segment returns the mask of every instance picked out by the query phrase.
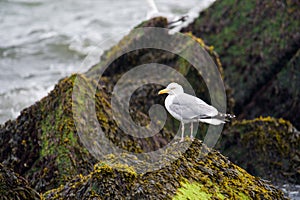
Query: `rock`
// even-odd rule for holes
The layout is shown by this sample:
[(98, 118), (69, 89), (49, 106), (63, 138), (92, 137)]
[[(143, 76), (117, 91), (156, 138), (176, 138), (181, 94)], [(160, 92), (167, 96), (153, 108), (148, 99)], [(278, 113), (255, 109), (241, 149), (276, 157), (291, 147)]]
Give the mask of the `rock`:
[(16, 120), (5, 123), (0, 129), (0, 142), (1, 162), (8, 167), (12, 168), (16, 172), (26, 178), (37, 191), (42, 192), (56, 187), (64, 183), (71, 177), (79, 173), (86, 174), (91, 170), (96, 162), (86, 149), (82, 146), (75, 130), (72, 113), (72, 84), (75, 76), (65, 79), (61, 81), (56, 85), (54, 90), (50, 92), (48, 96), (28, 108), (24, 109)]
[(251, 119), (255, 117), (264, 116), (283, 117), (292, 122), (299, 130), (300, 126), (299, 114), (300, 106), (299, 100), (300, 96), (299, 88), (300, 76), (299, 58), (300, 36), (299, 28), (300, 26), (300, 14), (298, 11), (300, 7), (300, 2), (295, 0), (287, 1), (279, 1), (275, 0), (267, 1), (261, 1), (251, 0), (246, 2), (241, 0), (235, 1), (223, 0), (217, 2), (211, 7), (201, 14), (197, 20), (183, 31), (190, 31), (195, 35), (204, 39), (206, 43), (214, 46), (216, 52), (220, 55), (224, 69), (225, 81), (233, 90), (233, 95), (235, 102), (234, 113), (238, 115), (240, 119), (246, 118)]
[(6, 167), (0, 163), (0, 198), (4, 200), (8, 200), (25, 199), (38, 200), (42, 198), (40, 196), (34, 189), (33, 190), (25, 179)]
[(297, 128), (299, 128), (299, 122), (298, 124), (300, 118), (298, 110), (300, 107), (299, 95), (300, 93), (299, 87), (300, 83), (300, 48), (295, 55), (291, 59), (282, 70), (275, 75), (270, 83), (265, 86), (261, 91), (258, 91), (252, 99), (251, 103), (248, 104), (243, 111), (240, 116), (243, 117), (250, 118), (255, 116), (259, 113), (264, 116), (275, 116), (290, 120), (294, 123)]
[(228, 156), (231, 161), (245, 169), (253, 175), (261, 177), (265, 179), (270, 180), (274, 183), (280, 183), (288, 181), (292, 183), (300, 184), (300, 133), (293, 127), (291, 123), (282, 119), (276, 119), (268, 117), (266, 118), (261, 117), (251, 120), (236, 121), (224, 131), (217, 148), (226, 156)]
[[(223, 77), (223, 68), (219, 56), (214, 50), (212, 46), (207, 46), (201, 38), (196, 37), (190, 33), (186, 33), (177, 40), (172, 40), (170, 36), (164, 33), (158, 34), (153, 33), (150, 29), (144, 32), (136, 33), (133, 31), (126, 36), (116, 45), (102, 55), (100, 63), (92, 67), (86, 74), (87, 77), (93, 79), (99, 79), (99, 74), (103, 74), (99, 82), (106, 90), (108, 94), (113, 93), (113, 89), (116, 84), (123, 75), (135, 67), (153, 63), (158, 63), (168, 66), (181, 73), (193, 87), (195, 94), (206, 102), (211, 103), (213, 97), (216, 103), (216, 107), (220, 110), (223, 110), (222, 103), (227, 101), (227, 108), (228, 112), (233, 109), (234, 101), (232, 97), (231, 90), (220, 78)], [(165, 96), (158, 96), (156, 92), (165, 87), (159, 84), (149, 84), (148, 88), (145, 86), (136, 90), (131, 99), (131, 113), (135, 113), (138, 110), (142, 110), (144, 117), (148, 117), (148, 111), (151, 106), (157, 103), (163, 105)], [(135, 28), (143, 28), (152, 27), (167, 28), (168, 23), (165, 18), (158, 17), (143, 23)], [(171, 117), (169, 117), (166, 126), (173, 132), (178, 131), (179, 123)], [(205, 50), (206, 54), (198, 50), (194, 50), (193, 44), (199, 45)], [(193, 64), (200, 61), (204, 61), (200, 64), (203, 69), (199, 72)], [(161, 73), (157, 72), (157, 77), (161, 77), (160, 79), (168, 80), (168, 77), (162, 77)], [(165, 50), (166, 47), (177, 51), (177, 54)], [(214, 92), (209, 92), (208, 84), (215, 88)], [(223, 86), (227, 95), (227, 99), (222, 93)], [(104, 73), (100, 73), (104, 66), (108, 66)], [(188, 38), (192, 39), (194, 43), (188, 44)], [(215, 66), (219, 77), (216, 77), (214, 68)], [(200, 57), (199, 60), (193, 61), (194, 57)], [(152, 71), (151, 76), (155, 76), (156, 71)], [(144, 45), (148, 48), (136, 48)], [(159, 41), (153, 42), (157, 36)], [(206, 62), (212, 59), (211, 63)], [(211, 58), (206, 58), (208, 54)], [(176, 79), (172, 81), (180, 81)], [(208, 67), (203, 67), (204, 64)], [(165, 43), (169, 45), (164, 46)], [(217, 81), (220, 79), (221, 83)], [(186, 52), (188, 48), (189, 52)], [(135, 84), (133, 81), (131, 84)], [(126, 52), (128, 50), (132, 51)]]
[[(115, 164), (115, 166), (109, 166), (104, 163), (99, 163), (95, 165), (94, 169), (89, 175), (85, 176), (79, 175), (65, 185), (53, 190), (49, 191), (44, 194), (44, 199), (57, 199), (61, 198), (68, 199), (90, 199), (94, 198), (115, 199), (202, 199), (207, 199), (211, 198), (216, 199), (285, 199), (282, 193), (266, 182), (250, 175), (245, 171), (232, 163), (225, 157), (216, 151), (211, 151), (198, 140), (195, 141), (182, 156), (172, 164), (161, 169), (143, 174), (137, 174), (134, 168), (123, 165)], [(186, 148), (185, 146), (190, 144), (187, 142), (176, 144), (178, 148)]]
[[(90, 152), (85, 148), (80, 139), (74, 123), (74, 118), (72, 108), (73, 101), (72, 96), (75, 78), (81, 78), (88, 84), (96, 83), (84, 76), (74, 75), (60, 81), (49, 95), (30, 107), (22, 111), (20, 116), (15, 121), (9, 121), (0, 127), (0, 142), (1, 162), (26, 178), (38, 192), (43, 192), (57, 187), (65, 183), (73, 176), (80, 174), (85, 175), (92, 170), (96, 160)], [(110, 104), (107, 94), (104, 90), (99, 89), (96, 94), (97, 123), (100, 123), (108, 138), (122, 148), (135, 152), (155, 148), (166, 144), (172, 135), (163, 131), (154, 138), (150, 138), (148, 143), (143, 140), (135, 140), (129, 135), (127, 135), (120, 130), (112, 118)], [(144, 121), (146, 120), (143, 114), (137, 114), (137, 120)]]
[[(7, 166), (27, 179), (35, 190), (44, 194), (45, 199), (53, 199), (61, 197), (72, 199), (93, 198), (106, 196), (119, 198), (124, 197), (138, 197), (161, 198), (180, 198), (184, 195), (192, 196), (194, 189), (206, 197), (225, 198), (237, 197), (284, 199), (282, 193), (267, 183), (250, 175), (245, 171), (230, 162), (218, 152), (212, 151), (205, 156), (201, 150), (201, 144), (198, 140), (178, 159), (174, 159), (173, 151), (161, 154), (167, 156), (165, 160), (149, 156), (150, 160), (155, 159), (163, 163), (153, 162), (155, 166), (164, 165), (155, 171), (142, 172), (146, 166), (140, 160), (133, 158), (129, 153), (137, 155), (157, 150), (167, 145), (174, 137), (176, 132), (171, 130), (172, 121), (167, 121), (167, 127), (151, 137), (141, 138), (130, 135), (120, 128), (112, 114), (112, 97), (114, 93), (113, 88), (124, 73), (136, 66), (153, 62), (159, 63), (171, 66), (188, 77), (195, 88), (197, 93), (202, 92), (203, 98), (210, 102), (211, 98), (205, 83), (210, 82), (212, 87), (218, 90), (218, 85), (213, 73), (209, 70), (205, 71), (206, 77), (201, 77), (190, 62), (173, 53), (159, 49), (148, 48), (131, 51), (123, 55), (121, 50), (134, 48), (139, 41), (148, 43), (153, 41), (153, 36), (149, 30), (143, 29), (136, 37), (126, 36), (120, 43), (104, 54), (100, 62), (84, 74), (73, 75), (60, 81), (48, 95), (40, 101), (23, 111), (17, 119), (6, 123), (0, 127), (0, 161)], [(122, 117), (122, 122), (127, 130), (132, 130), (131, 117), (137, 124), (144, 125), (149, 124), (148, 110), (151, 106), (158, 103), (162, 104), (163, 97), (157, 97), (157, 91), (164, 86), (157, 84), (151, 84), (137, 89), (133, 94), (130, 101), (130, 117)], [(169, 46), (178, 47), (178, 53), (184, 53), (193, 63), (192, 57), (197, 54), (203, 60), (206, 67), (211, 67), (205, 59), (209, 58), (203, 49), (207, 49), (217, 65), (217, 69), (223, 72), (218, 57), (211, 48), (206, 46), (201, 39), (195, 37), (190, 34), (184, 34), (184, 38), (192, 39), (194, 46), (184, 40), (170, 41)], [(158, 18), (144, 24), (144, 26), (166, 25), (165, 18)], [(116, 153), (108, 154), (113, 148), (106, 148), (109, 143), (113, 143), (116, 149), (121, 149), (128, 153)], [(218, 91), (215, 96), (216, 101), (226, 101)], [(109, 68), (103, 72), (103, 76), (99, 79), (102, 67), (108, 64)], [(172, 148), (188, 148), (185, 142)], [(100, 135), (110, 142), (105, 142), (99, 135), (100, 129), (104, 134)], [(130, 80), (125, 90), (135, 83)], [(168, 167), (164, 164), (169, 160), (173, 161)], [(168, 41), (169, 35), (160, 34), (164, 38)], [(117, 99), (116, 105), (122, 103), (122, 99)], [(136, 162), (133, 169), (129, 162)], [(210, 150), (203, 147), (204, 152)], [(73, 91), (80, 91), (79, 95)], [(200, 45), (201, 52), (197, 50)], [(79, 79), (81, 84), (76, 84)]]

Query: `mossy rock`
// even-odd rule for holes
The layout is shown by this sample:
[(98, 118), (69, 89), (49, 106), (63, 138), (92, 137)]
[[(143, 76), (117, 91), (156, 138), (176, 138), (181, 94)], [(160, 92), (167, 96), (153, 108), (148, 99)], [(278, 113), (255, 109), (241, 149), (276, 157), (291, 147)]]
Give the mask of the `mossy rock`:
[[(136, 47), (145, 43), (148, 44), (154, 43), (153, 39), (150, 31), (145, 30), (138, 34), (133, 31), (126, 36), (116, 45), (107, 51), (102, 55), (99, 63), (94, 66), (85, 74), (88, 78), (97, 80), (100, 73), (102, 75), (99, 81), (100, 85), (105, 88), (108, 95), (112, 94), (115, 85), (124, 74), (135, 67), (151, 63), (156, 63), (168, 66), (181, 73), (193, 87), (195, 94), (206, 102), (211, 103), (211, 95), (215, 95), (215, 99), (217, 99), (217, 104), (221, 105), (226, 97), (218, 92), (209, 92), (207, 85), (208, 81), (213, 84), (214, 77), (209, 73), (213, 73), (213, 69), (205, 71), (207, 78), (206, 80), (201, 73), (186, 59), (181, 55), (183, 54), (190, 58), (202, 56), (203, 52), (195, 51), (184, 52), (189, 45), (192, 47), (195, 43), (207, 53), (203, 56), (209, 55), (216, 67), (221, 78), (224, 78), (223, 68), (218, 54), (215, 52), (213, 47), (206, 45), (202, 39), (190, 33), (184, 33), (182, 37), (184, 37), (183, 41), (187, 41), (192, 43), (190, 44), (182, 43), (181, 40), (170, 40), (169, 46), (173, 49), (178, 49), (182, 48), (178, 53), (182, 53), (180, 55), (167, 51), (162, 48), (148, 48), (136, 49)], [(165, 96), (158, 96), (157, 92), (165, 86), (152, 84), (138, 89), (132, 96), (130, 104), (132, 105), (131, 109), (131, 113), (138, 113), (137, 110), (141, 110), (146, 118), (148, 117), (148, 111), (151, 106), (155, 104), (163, 104)], [(135, 28), (141, 28), (154, 27), (165, 28), (169, 27), (166, 18), (158, 17), (145, 22)], [(227, 113), (232, 110), (234, 103), (230, 89), (227, 84), (222, 82), (222, 87), (224, 83), (227, 100)], [(167, 128), (173, 132), (178, 130), (179, 124), (177, 120), (173, 120), (171, 116), (167, 122)], [(166, 42), (171, 35), (160, 35), (162, 41), (166, 40)], [(103, 66), (109, 66), (102, 74)], [(221, 88), (217, 85), (218, 81), (215, 81), (215, 88)], [(135, 49), (128, 52), (124, 51), (128, 49)], [(157, 46), (161, 46), (159, 42), (156, 42)], [(200, 130), (199, 135), (204, 135)], [(158, 72), (157, 77), (162, 76)], [(156, 73), (154, 70), (152, 76)], [(133, 114), (132, 118), (136, 118)], [(185, 38), (191, 39), (189, 41)], [(202, 58), (205, 60), (210, 60), (208, 59)]]
[[(289, 61), (284, 68), (273, 77), (273, 79), (268, 86), (261, 91), (257, 92), (251, 103), (246, 107), (240, 117), (247, 117), (248, 118), (253, 117), (260, 113), (264, 116), (275, 116), (290, 120), (299, 130), (299, 122), (300, 116), (298, 111), (300, 107), (300, 88), (299, 90), (300, 82), (300, 48), (295, 55)], [(262, 102), (266, 102), (262, 104)]]
[(48, 96), (44, 98), (40, 101), (22, 111), (20, 116), (16, 120), (6, 122), (0, 129), (1, 162), (30, 181), (31, 185), (39, 192), (54, 188), (64, 183), (72, 176), (80, 173), (85, 174), (91, 170), (96, 161), (81, 144), (75, 129), (72, 113), (72, 95), (73, 83), (75, 76), (61, 80), (55, 87), (54, 90), (50, 92)]
[(282, 119), (276, 119), (268, 117), (264, 118), (262, 117), (252, 120), (236, 121), (224, 131), (217, 148), (232, 161), (243, 168), (253, 175), (257, 176), (280, 183), (288, 181), (294, 183), (300, 184), (300, 133), (293, 127), (291, 123)]
[[(159, 170), (140, 174), (136, 173), (134, 168), (124, 165), (120, 165), (116, 162), (115, 166), (110, 166), (104, 163), (99, 163), (95, 165), (94, 169), (89, 175), (85, 176), (79, 175), (65, 185), (53, 190), (47, 192), (43, 195), (45, 199), (91, 199), (95, 198), (104, 199), (199, 199), (201, 196), (204, 199), (285, 199), (282, 192), (260, 179), (250, 175), (244, 170), (230, 162), (226, 157), (222, 156), (219, 152), (211, 150), (206, 147), (199, 140), (195, 140), (185, 153), (184, 152), (180, 158), (170, 165)], [(185, 142), (176, 144), (178, 149), (185, 148), (191, 143)]]
[(25, 179), (6, 167), (0, 163), (0, 199), (5, 200), (14, 200), (18, 199), (27, 200), (37, 200), (41, 199), (40, 195), (33, 189), (31, 188), (29, 184)]
[[(66, 197), (62, 195), (65, 191), (70, 200), (76, 197), (95, 197), (92, 195), (131, 196), (139, 197), (144, 195), (142, 191), (150, 197), (172, 198), (186, 192), (184, 186), (193, 189), (198, 188), (215, 198), (240, 197), (283, 198), (281, 192), (260, 180), (249, 175), (243, 170), (232, 164), (225, 158), (216, 152), (209, 154), (202, 160), (196, 160), (200, 153), (199, 149), (200, 143), (196, 142), (194, 148), (186, 152), (184, 156), (167, 167), (157, 171), (139, 175), (135, 172), (139, 169), (127, 170), (124, 174), (124, 168), (120, 164), (116, 167), (109, 166), (104, 163), (97, 164), (98, 160), (94, 158), (91, 152), (83, 144), (74, 120), (72, 105), (78, 103), (88, 107), (90, 102), (86, 99), (95, 99), (96, 120), (92, 123), (99, 123), (106, 137), (117, 146), (129, 152), (138, 153), (151, 151), (166, 145), (175, 136), (174, 132), (163, 129), (152, 138), (135, 138), (124, 133), (117, 125), (112, 116), (111, 100), (112, 88), (125, 71), (135, 66), (151, 62), (156, 62), (173, 66), (176, 70), (185, 72), (186, 76), (194, 83), (199, 92), (204, 92), (203, 98), (209, 102), (209, 95), (200, 75), (196, 73), (192, 66), (175, 55), (165, 51), (149, 49), (138, 50), (117, 58), (99, 81), (97, 73), (101, 66), (110, 62), (110, 59), (117, 55), (121, 45), (134, 45), (134, 41), (129, 41), (125, 38), (120, 43), (104, 54), (100, 62), (84, 74), (71, 76), (61, 80), (45, 98), (28, 108), (22, 111), (20, 116), (15, 120), (9, 121), (0, 127), (0, 158), (2, 163), (29, 180), (33, 188), (42, 193), (46, 192), (44, 196), (48, 198)], [(131, 104), (137, 108), (132, 116), (136, 121), (142, 124), (147, 124), (149, 120), (147, 113), (149, 107), (155, 103), (162, 103), (164, 97), (157, 97), (157, 92), (163, 86), (151, 85), (141, 93), (136, 93)], [(74, 100), (72, 94), (77, 87), (75, 83), (80, 78), (86, 90), (81, 99)], [(212, 49), (204, 45), (202, 41), (188, 33), (187, 37), (193, 37), (196, 42), (211, 54), (221, 72), (221, 66), (217, 56)], [(164, 18), (159, 18), (149, 22), (152, 27), (157, 23), (161, 26), (166, 23)], [(81, 115), (80, 123), (87, 123), (88, 113)], [(238, 171), (235, 177), (231, 176), (232, 170), (226, 171), (228, 167)], [(151, 41), (146, 32), (139, 36), (144, 39)], [(94, 95), (89, 90), (97, 85), (97, 90)], [(86, 133), (96, 141), (92, 130)], [(131, 186), (135, 188), (136, 194), (129, 193)], [(166, 177), (161, 183), (155, 184), (162, 177)], [(225, 172), (228, 178), (221, 179)], [(137, 183), (145, 185), (140, 189)], [(106, 189), (110, 189), (108, 193), (102, 194)], [(218, 191), (218, 196), (213, 195), (214, 191)], [(141, 101), (146, 97), (150, 101)], [(159, 189), (166, 192), (160, 194)], [(118, 159), (114, 162), (118, 165)], [(240, 185), (241, 181), (246, 185)], [(166, 191), (162, 190), (165, 185)]]
[[(20, 116), (15, 121), (9, 121), (0, 127), (0, 136), (1, 162), (6, 166), (25, 177), (37, 191), (43, 192), (56, 187), (65, 183), (77, 174), (81, 174), (85, 175), (92, 170), (94, 165), (97, 161), (82, 143), (75, 126), (74, 118), (72, 108), (73, 101), (72, 96), (72, 92), (74, 88), (74, 82), (76, 78), (84, 80), (87, 85), (96, 84), (98, 83), (87, 78), (83, 75), (74, 75), (60, 81), (49, 95), (30, 107), (22, 111)], [(96, 97), (97, 123), (99, 123), (106, 134), (106, 136), (118, 146), (130, 151), (135, 152), (147, 151), (147, 149), (154, 149), (167, 144), (173, 135), (163, 130), (153, 138), (150, 138), (148, 142), (131, 137), (122, 132), (112, 118), (111, 113), (111, 109), (108, 96), (104, 90), (100, 88), (95, 95)], [(137, 120), (142, 122), (147, 120), (143, 114), (137, 113)], [(86, 97), (93, 94), (88, 93)]]
[[(0, 126), (0, 161), (6, 166), (12, 169), (30, 181), (33, 186), (37, 191), (42, 192), (56, 187), (65, 183), (73, 176), (80, 174), (86, 175), (93, 167), (96, 162), (96, 160), (82, 144), (78, 136), (73, 117), (72, 108), (72, 94), (76, 75), (61, 80), (47, 96), (38, 102), (22, 111), (20, 116), (15, 120), (7, 122)], [(133, 145), (132, 138), (124, 136), (117, 128), (112, 128), (117, 126), (108, 119), (110, 107), (108, 93), (105, 89), (98, 89), (97, 94), (97, 107), (96, 105), (98, 119), (102, 126), (110, 136), (113, 141), (124, 141), (120, 146), (133, 149), (133, 151), (139, 151), (138, 149), (134, 149)], [(97, 82), (82, 75), (82, 79), (86, 79), (87, 84), (97, 84)], [(165, 144), (167, 139), (171, 137), (162, 134), (163, 140), (157, 144)], [(137, 116), (145, 116), (137, 112)], [(145, 144), (143, 148), (147, 148)]]
[(222, 0), (217, 2), (201, 14), (197, 20), (182, 32), (190, 31), (196, 36), (204, 39), (206, 43), (214, 46), (215, 50), (221, 57), (225, 76), (225, 81), (233, 90), (233, 95), (235, 102), (234, 114), (239, 115), (241, 119), (245, 118), (250, 119), (261, 116), (283, 117), (289, 120), (299, 129), (300, 127), (300, 115), (298, 111), (300, 107), (299, 101), (300, 97), (299, 87), (300, 79), (299, 55), (300, 39), (299, 29), (300, 25), (300, 2), (296, 0), (280, 1), (273, 0), (265, 1), (250, 0), (245, 2), (241, 0)]

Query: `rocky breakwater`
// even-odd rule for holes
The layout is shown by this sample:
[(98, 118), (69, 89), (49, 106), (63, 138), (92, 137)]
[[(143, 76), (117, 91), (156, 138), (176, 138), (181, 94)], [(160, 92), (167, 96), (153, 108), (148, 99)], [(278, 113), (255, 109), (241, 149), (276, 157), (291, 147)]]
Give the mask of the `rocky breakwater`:
[(234, 113), (241, 119), (251, 119), (261, 116), (269, 116), (286, 119), (292, 122), (296, 128), (300, 129), (300, 103), (299, 99), (300, 71), (299, 59), (300, 51), (300, 14), (298, 11), (300, 7), (300, 2), (295, 0), (283, 1), (274, 0), (268, 1), (264, 1), (250, 0), (246, 2), (241, 0), (234, 1), (228, 0), (221, 0), (214, 4), (204, 12), (188, 27), (181, 31), (186, 32), (191, 32), (198, 37), (202, 38), (208, 45), (213, 45), (216, 52), (220, 55), (224, 71), (225, 82), (232, 88), (232, 92), (235, 102)]
[[(195, 198), (212, 199), (284, 199), (283, 193), (265, 181), (249, 174), (241, 168), (234, 164), (218, 152), (208, 148), (197, 139), (193, 142), (189, 141), (168, 145), (177, 150), (184, 149), (180, 151), (162, 151), (162, 159), (156, 158), (157, 162), (153, 163), (155, 170), (146, 170), (152, 166), (130, 154), (136, 155), (162, 148), (174, 139), (175, 134), (172, 127), (173, 121), (167, 121), (167, 126), (153, 137), (137, 138), (127, 134), (119, 128), (112, 116), (112, 108), (111, 104), (112, 88), (123, 72), (138, 64), (156, 62), (168, 65), (190, 77), (191, 82), (197, 86), (198, 90), (208, 94), (207, 89), (199, 74), (194, 72), (192, 65), (176, 55), (165, 51), (149, 49), (134, 51), (115, 60), (101, 78), (95, 76), (97, 71), (111, 58), (117, 55), (121, 45), (129, 46), (142, 38), (147, 40), (147, 32), (139, 32), (139, 37), (129, 41), (127, 36), (117, 45), (105, 53), (102, 57), (101, 62), (93, 67), (85, 74), (71, 76), (60, 81), (49, 95), (30, 107), (22, 111), (21, 115), (15, 120), (7, 122), (0, 127), (0, 141), (1, 179), (0, 194), (3, 199), (29, 199), (33, 198), (50, 199), (132, 199), (136, 198), (145, 199), (191, 199)], [(132, 117), (136, 123), (149, 124), (148, 108), (155, 103), (163, 103), (163, 98), (157, 96), (157, 91), (163, 87), (160, 85), (152, 84), (136, 92), (131, 101)], [(97, 151), (97, 144), (106, 145), (97, 140), (97, 132), (92, 128), (87, 131), (81, 131), (77, 126), (92, 122), (100, 125), (105, 137), (116, 146), (128, 152), (119, 154), (101, 152)], [(90, 102), (86, 99), (93, 99), (96, 117), (92, 118), (83, 112), (79, 116), (79, 124), (72, 108), (74, 103), (83, 106), (78, 108), (90, 107)], [(208, 50), (221, 72), (222, 70), (219, 59), (216, 53), (199, 39), (187, 33), (185, 37), (192, 37), (197, 44)], [(161, 27), (167, 27), (167, 21), (163, 18), (157, 18), (140, 25), (146, 27), (152, 26)], [(78, 79), (82, 81), (84, 89), (82, 95), (75, 99), (72, 94), (79, 87), (75, 84)], [(87, 146), (82, 136), (92, 139), (91, 146)], [(97, 88), (94, 95), (90, 90)], [(125, 118), (124, 125), (130, 125)], [(12, 185), (18, 186), (16, 190)]]
[(299, 102), (300, 94), (300, 62), (299, 58), (300, 42), (300, 15), (298, 11), (300, 7), (300, 1), (281, 1), (273, 0), (264, 2), (255, 0), (245, 1), (239, 1), (221, 0), (201, 14), (189, 27), (185, 28), (182, 32), (191, 32), (198, 37), (202, 38), (207, 44), (211, 44), (222, 59), (225, 81), (231, 89), (235, 105), (233, 109), (241, 121), (234, 122), (224, 133), (219, 146), (221, 152), (229, 157), (228, 158), (244, 168), (253, 175), (259, 176), (274, 181), (272, 182), (299, 184), (300, 167), (300, 145), (299, 138), (300, 118), (299, 114), (300, 106)]

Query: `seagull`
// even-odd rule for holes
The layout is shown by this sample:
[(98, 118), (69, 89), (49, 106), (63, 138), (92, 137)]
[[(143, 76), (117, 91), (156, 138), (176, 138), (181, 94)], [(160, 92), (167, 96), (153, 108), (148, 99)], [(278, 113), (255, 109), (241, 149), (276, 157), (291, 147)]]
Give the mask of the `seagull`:
[(216, 0), (211, 0), (199, 1), (199, 3), (195, 4), (188, 12), (181, 16), (178, 16), (173, 13), (160, 12), (156, 3), (155, 0), (147, 0), (148, 8), (147, 16), (146, 19), (148, 20), (154, 17), (162, 16), (168, 19), (168, 28), (170, 29), (169, 34), (173, 34), (179, 31), (195, 21), (195, 19), (199, 17), (199, 13), (203, 11), (212, 5)]
[(173, 117), (181, 122), (182, 128), (182, 133), (180, 142), (184, 141), (184, 123), (191, 123), (191, 132), (190, 137), (193, 141), (193, 122), (201, 122), (210, 124), (215, 125), (219, 125), (224, 123), (230, 119), (235, 117), (235, 115), (229, 114), (220, 113), (214, 106), (209, 105), (199, 98), (185, 93), (182, 86), (176, 83), (172, 82), (165, 89), (158, 91), (158, 95), (167, 93), (168, 95), (165, 100), (165, 106), (168, 111)]

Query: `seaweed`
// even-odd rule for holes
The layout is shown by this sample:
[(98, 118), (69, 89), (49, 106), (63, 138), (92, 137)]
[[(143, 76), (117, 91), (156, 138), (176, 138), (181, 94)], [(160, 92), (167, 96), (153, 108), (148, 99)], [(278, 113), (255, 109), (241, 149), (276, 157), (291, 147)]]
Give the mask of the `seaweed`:
[(277, 119), (269, 117), (262, 117), (251, 120), (236, 121), (224, 131), (224, 132), (217, 147), (223, 154), (229, 157), (229, 159), (243, 168), (253, 175), (258, 176), (271, 181), (275, 183), (290, 182), (299, 184), (300, 176), (300, 162), (299, 158), (300, 152), (300, 134), (293, 126), (290, 122), (282, 119)]
[[(285, 199), (283, 195), (280, 191), (263, 180), (252, 176), (242, 169), (232, 163), (218, 152), (207, 148), (200, 140), (195, 140), (185, 153), (184, 152), (180, 158), (171, 164), (159, 170), (140, 174), (136, 173), (137, 169), (124, 165), (119, 165), (117, 157), (114, 165), (108, 165), (101, 162), (95, 165), (94, 169), (89, 175), (85, 176), (79, 175), (65, 185), (56, 189), (51, 190), (43, 194), (45, 199), (58, 199), (62, 198), (69, 199), (91, 199), (96, 196), (105, 199), (199, 199), (200, 196), (212, 199)], [(186, 148), (189, 142), (185, 142), (176, 144), (177, 148)], [(161, 160), (162, 163), (166, 161)]]
[(241, 119), (245, 118), (250, 119), (261, 116), (283, 117), (291, 122), (299, 129), (299, 112), (296, 112), (300, 109), (299, 98), (299, 57), (300, 37), (299, 30), (300, 24), (299, 1), (294, 0), (288, 1), (264, 1), (250, 0), (246, 2), (239, 0), (223, 0), (217, 2), (212, 6), (199, 15), (199, 17), (189, 26), (181, 31), (184, 32), (192, 32), (195, 36), (203, 39), (205, 43), (213, 45), (215, 50), (221, 58), (224, 71), (225, 82), (232, 88), (232, 94), (235, 101), (234, 113)]
[[(201, 74), (195, 72), (194, 66), (186, 60), (175, 54), (162, 50), (150, 48), (131, 51), (124, 55), (118, 56), (123, 48), (127, 48), (139, 41), (151, 41), (151, 36), (146, 30), (133, 39), (128, 35), (118, 44), (102, 56), (101, 62), (94, 66), (86, 74), (75, 74), (61, 80), (49, 94), (41, 100), (28, 108), (24, 109), (16, 120), (9, 121), (0, 127), (0, 158), (2, 163), (30, 181), (32, 188), (41, 193), (45, 199), (106, 199), (139, 198), (162, 199), (183, 198), (183, 194), (193, 196), (195, 190), (199, 190), (199, 194), (206, 195), (216, 199), (231, 198), (284, 199), (282, 192), (276, 189), (268, 183), (249, 174), (244, 170), (232, 163), (218, 152), (205, 147), (200, 141), (196, 139), (190, 147), (188, 142), (173, 144), (176, 149), (187, 149), (182, 155), (177, 152), (164, 151), (164, 159), (158, 158), (153, 165), (160, 166), (157, 170), (140, 173), (145, 170), (145, 163), (130, 154), (138, 154), (155, 150), (165, 146), (174, 139), (178, 124), (172, 119), (168, 118), (165, 128), (153, 137), (145, 138), (136, 138), (123, 132), (118, 126), (112, 115), (111, 98), (114, 86), (123, 74), (135, 66), (155, 62), (171, 66), (176, 70), (184, 73), (197, 89), (196, 93), (209, 102), (210, 96)], [(144, 125), (149, 123), (148, 110), (154, 104), (163, 102), (162, 97), (157, 97), (157, 91), (163, 86), (151, 84), (135, 92), (132, 97), (131, 102), (132, 119), (138, 123)], [(99, 156), (95, 155), (94, 149), (86, 145), (80, 136), (86, 136), (94, 142), (90, 145), (101, 144), (97, 137), (94, 127), (83, 133), (76, 125), (86, 125), (91, 118), (84, 110), (92, 106), (96, 113), (96, 118), (92, 119), (92, 123), (99, 124), (106, 137), (116, 146), (130, 153), (117, 154), (107, 154), (101, 151)], [(210, 46), (206, 46), (202, 39), (187, 33), (184, 37), (192, 38), (201, 48), (206, 50), (212, 57), (222, 75), (223, 70), (218, 56)], [(156, 26), (161, 27), (167, 27), (166, 18), (156, 18), (148, 22), (142, 23), (142, 27)], [(184, 53), (193, 55), (194, 51), (185, 51), (190, 43), (179, 43), (173, 42), (173, 46), (179, 45)], [(75, 123), (72, 107), (75, 103), (80, 105), (77, 110), (81, 114), (77, 120), (80, 124)], [(71, 96), (77, 87), (83, 87), (84, 92), (75, 99)], [(104, 65), (110, 63), (109, 68), (99, 80), (98, 74)], [(81, 80), (84, 85), (76, 86), (76, 80)], [(233, 106), (233, 101), (228, 99), (229, 105)], [(126, 126), (129, 119), (123, 119)], [(91, 104), (90, 99), (96, 102)], [(219, 93), (217, 99), (222, 97)], [(174, 156), (180, 157), (174, 160)], [(95, 86), (97, 90), (93, 93)]]
[(6, 167), (4, 165), (0, 164), (0, 199), (5, 200), (14, 200), (18, 199), (31, 200), (37, 200), (41, 199), (41, 196), (35, 190), (30, 187), (29, 183), (25, 179)]

